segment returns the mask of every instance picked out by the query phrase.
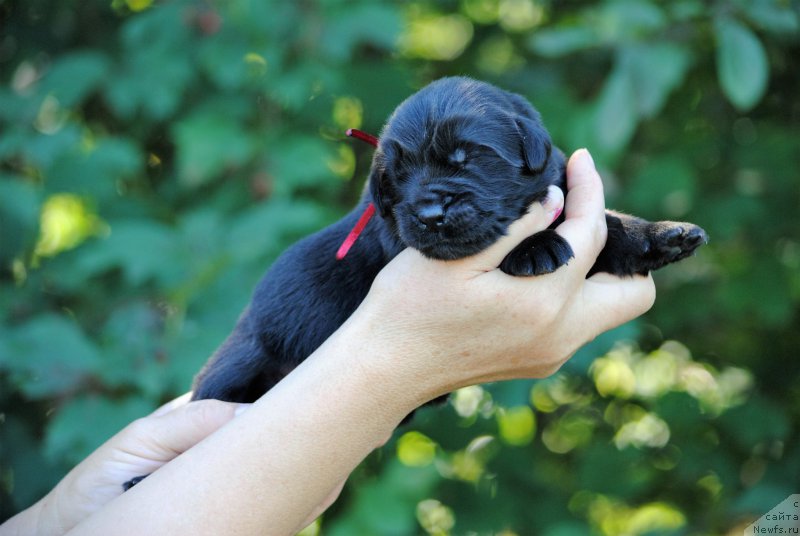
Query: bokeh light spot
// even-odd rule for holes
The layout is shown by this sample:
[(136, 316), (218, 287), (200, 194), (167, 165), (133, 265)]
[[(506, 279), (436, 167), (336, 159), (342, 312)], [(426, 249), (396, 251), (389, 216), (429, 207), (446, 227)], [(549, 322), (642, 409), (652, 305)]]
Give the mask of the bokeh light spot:
[(670, 436), (670, 431), (667, 423), (653, 413), (646, 413), (639, 419), (623, 424), (614, 437), (614, 442), (618, 449), (622, 449), (628, 446), (633, 446), (638, 448), (645, 447), (659, 448), (665, 446), (669, 440)]
[(399, 47), (404, 56), (432, 60), (452, 60), (460, 56), (473, 38), (473, 28), (471, 22), (461, 14), (441, 15), (420, 13), (417, 9), (409, 10), (405, 28), (399, 39)]
[(506, 30), (510, 32), (525, 32), (539, 25), (544, 21), (545, 15), (543, 6), (531, 0), (501, 0), (499, 7), (499, 17), (501, 26)]
[(353, 150), (348, 144), (340, 144), (336, 153), (336, 156), (332, 157), (327, 160), (327, 166), (333, 173), (342, 178), (348, 180), (353, 177), (356, 165), (356, 158)]
[(411, 431), (402, 435), (399, 439), (397, 445), (397, 454), (398, 458), (404, 465), (412, 467), (423, 467), (429, 465), (434, 460), (436, 452), (436, 443), (422, 433), (415, 431)]
[(131, 11), (138, 12), (142, 11), (148, 8), (153, 4), (153, 0), (125, 0), (126, 4)]
[(89, 237), (107, 231), (108, 227), (97, 215), (93, 213), (82, 199), (74, 194), (63, 193), (54, 195), (47, 199), (42, 208), (40, 218), (40, 235), (35, 250), (35, 256), (40, 257), (49, 257), (54, 256), (63, 251), (71, 249), (77, 246)]
[(430, 535), (443, 536), (448, 534), (455, 524), (455, 515), (451, 509), (437, 500), (433, 499), (426, 499), (417, 504), (416, 515), (419, 522), (423, 529)]
[(516, 446), (523, 446), (529, 444), (535, 435), (536, 423), (535, 415), (532, 409), (528, 406), (520, 406), (512, 408), (500, 409), (497, 413), (497, 418), (500, 437), (508, 444)]
[(608, 356), (595, 360), (591, 369), (592, 375), (598, 392), (605, 397), (614, 396), (620, 398), (629, 398), (634, 394), (636, 386), (636, 378), (623, 353), (611, 351)]
[(470, 418), (476, 415), (481, 404), (484, 399), (485, 393), (483, 389), (479, 386), (469, 386), (457, 390), (450, 398), (452, 404), (457, 414), (464, 418)]
[(463, 0), (462, 5), (462, 10), (470, 19), (480, 24), (491, 24), (497, 22), (499, 15), (499, 0)]
[(352, 128), (360, 129), (363, 119), (363, 107), (361, 102), (358, 98), (345, 96), (335, 99), (333, 106), (332, 115), (334, 122), (340, 129), (345, 130)]

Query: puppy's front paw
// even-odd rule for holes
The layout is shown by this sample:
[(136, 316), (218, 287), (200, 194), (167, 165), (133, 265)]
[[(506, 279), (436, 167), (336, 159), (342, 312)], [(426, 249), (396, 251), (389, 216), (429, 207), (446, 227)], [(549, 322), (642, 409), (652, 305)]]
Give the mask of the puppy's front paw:
[(527, 276), (540, 275), (552, 272), (568, 262), (574, 255), (571, 247), (567, 241), (552, 229), (547, 229), (531, 236), (518, 245), (501, 263), (500, 269), (507, 274), (517, 276)]

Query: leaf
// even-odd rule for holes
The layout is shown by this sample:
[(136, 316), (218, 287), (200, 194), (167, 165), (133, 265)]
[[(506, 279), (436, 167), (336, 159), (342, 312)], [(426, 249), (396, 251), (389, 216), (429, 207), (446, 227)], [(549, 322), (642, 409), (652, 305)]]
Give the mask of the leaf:
[(0, 349), (5, 353), (0, 356), (0, 369), (8, 372), (13, 383), (30, 398), (50, 397), (66, 393), (78, 387), (84, 379), (96, 372), (102, 359), (96, 347), (83, 333), (77, 325), (61, 316), (49, 313), (38, 316), (15, 329), (4, 347)]
[(546, 58), (552, 58), (561, 57), (588, 48), (595, 45), (597, 41), (597, 33), (587, 26), (574, 26), (576, 27), (552, 28), (544, 28), (535, 32), (529, 40), (528, 45), (532, 51)]
[(392, 50), (401, 27), (401, 21), (396, 7), (372, 2), (363, 2), (356, 5), (349, 4), (338, 6), (330, 15), (321, 39), (323, 52), (339, 62), (349, 59), (353, 54), (356, 47), (361, 44), (368, 44), (374, 47), (385, 50)]
[(697, 194), (698, 181), (693, 168), (683, 155), (679, 153), (653, 157), (634, 177), (623, 191), (623, 197), (626, 207), (650, 218), (654, 219), (663, 215), (669, 218), (676, 219), (686, 215), (691, 208)]
[(85, 50), (70, 53), (60, 57), (54, 64), (40, 82), (39, 91), (43, 94), (50, 94), (58, 100), (61, 106), (68, 108), (78, 105), (100, 86), (108, 73), (110, 64), (109, 59), (102, 52), (95, 50)]
[(154, 405), (141, 397), (132, 397), (117, 401), (94, 395), (83, 395), (75, 398), (61, 408), (49, 424), (45, 438), (44, 451), (48, 458), (55, 461), (77, 464), (103, 443), (129, 423), (146, 415), (154, 409)]
[(661, 110), (670, 94), (683, 83), (690, 64), (690, 55), (686, 47), (670, 43), (638, 43), (623, 49), (620, 59), (630, 72), (637, 110), (641, 117), (648, 118), (655, 116)]
[[(18, 94), (9, 87), (0, 87), (0, 122), (5, 121), (16, 126), (28, 124), (34, 120), (40, 108), (43, 98), (31, 98), (28, 96)], [(3, 145), (8, 142), (9, 135), (13, 133), (18, 135), (22, 133), (16, 129), (8, 129), (3, 132), (3, 135), (0, 139), (0, 158), (5, 157)]]
[(207, 112), (196, 114), (176, 124), (173, 129), (173, 134), (177, 147), (177, 167), (181, 183), (190, 188), (198, 187), (216, 178), (225, 170), (243, 165), (254, 155), (256, 143), (252, 136), (245, 130), (239, 122), (229, 117), (216, 113)]
[(321, 138), (295, 135), (278, 140), (272, 145), (269, 154), (275, 179), (275, 193), (281, 195), (291, 194), (305, 188), (332, 186), (338, 184), (328, 166), (328, 162), (334, 155), (335, 145), (324, 142)]
[[(220, 88), (230, 90), (242, 87), (249, 77), (250, 69), (245, 59), (246, 55), (250, 50), (244, 36), (238, 35), (233, 31), (228, 31), (224, 28), (221, 32), (203, 41), (198, 51), (198, 60), (206, 75), (210, 77)], [(266, 63), (265, 70), (269, 68), (270, 64)]]
[(109, 236), (86, 244), (80, 257), (77, 262), (81, 271), (88, 276), (96, 275), (115, 268), (121, 268), (130, 285), (140, 285), (151, 279), (155, 279), (165, 285), (179, 280), (185, 272), (184, 260), (185, 256), (180, 250), (176, 234), (171, 228), (149, 220), (129, 220), (110, 223), (111, 229)]
[(157, 398), (164, 387), (162, 367), (158, 363), (163, 354), (161, 341), (163, 328), (163, 314), (155, 305), (142, 302), (135, 302), (115, 308), (110, 314), (102, 329), (101, 336), (103, 355), (103, 360), (98, 372), (104, 384), (116, 387), (126, 385), (133, 385)]
[(4, 497), (4, 491), (8, 493), (11, 502), (18, 511), (29, 506), (38, 500), (56, 485), (60, 477), (60, 467), (56, 467), (46, 459), (41, 450), (41, 438), (32, 419), (27, 414), (17, 415), (9, 412), (5, 414), (5, 418), (0, 420), (0, 474), (4, 477), (0, 481), (0, 497)]
[(776, 402), (764, 397), (755, 397), (743, 405), (732, 409), (722, 415), (719, 422), (727, 432), (727, 436), (744, 450), (749, 451), (760, 443), (768, 441), (784, 441), (791, 430), (792, 426), (790, 419), (783, 407), (779, 406)]
[(191, 40), (189, 25), (185, 23), (183, 6), (176, 4), (163, 4), (157, 9), (149, 10), (129, 19), (121, 31), (123, 46), (122, 60), (106, 82), (105, 96), (112, 109), (120, 118), (133, 119), (137, 111), (143, 112), (147, 118), (161, 120), (171, 116), (182, 103), (185, 92), (198, 74), (194, 68), (191, 54), (187, 53), (197, 44)]
[(600, 148), (612, 152), (620, 150), (629, 142), (635, 131), (638, 120), (637, 110), (635, 105), (636, 97), (631, 71), (626, 65), (618, 63), (607, 80), (596, 104), (595, 121), (595, 135)]
[(528, 47), (534, 52), (544, 57), (553, 58), (596, 47), (624, 44), (633, 42), (635, 46), (641, 44), (641, 38), (662, 29), (668, 21), (661, 8), (648, 1), (638, 0), (617, 0), (603, 3), (599, 8), (586, 10), (580, 13), (578, 17), (561, 27), (545, 27), (536, 31), (528, 41)]
[(80, 143), (82, 136), (81, 130), (77, 125), (68, 123), (56, 132), (50, 135), (38, 134), (27, 136), (22, 139), (21, 154), (33, 165), (44, 167), (50, 166), (56, 159), (69, 152), (74, 151), (75, 147)]
[(714, 19), (714, 28), (717, 44), (717, 71), (722, 90), (730, 102), (740, 111), (744, 112), (755, 106), (761, 99), (766, 91), (769, 75), (769, 66), (765, 50), (758, 38), (749, 28), (729, 17), (719, 16)]
[(787, 2), (783, 2), (779, 0), (736, 0), (737, 4), (747, 18), (758, 27), (766, 31), (776, 35), (789, 36), (797, 33), (800, 28), (800, 20), (796, 11), (792, 9), (792, 5)]
[(323, 227), (331, 219), (317, 203), (273, 199), (268, 202), (257, 205), (241, 213), (230, 225), (227, 243), (232, 256), (238, 263), (247, 262), (270, 255), (275, 256), (281, 252), (287, 241), (293, 241)]
[(618, 43), (638, 39), (661, 29), (667, 24), (667, 18), (661, 8), (648, 0), (612, 0), (601, 4), (600, 8), (595, 12), (588, 12), (587, 22), (596, 29), (601, 42)]
[(8, 266), (14, 257), (27, 250), (31, 250), (36, 240), (39, 223), (39, 209), (41, 202), (41, 195), (33, 185), (20, 178), (0, 174), (0, 265)]
[(326, 534), (337, 535), (360, 534), (402, 535), (415, 533), (416, 522), (415, 515), (415, 507), (418, 502), (429, 497), (435, 485), (441, 478), (432, 465), (412, 468), (402, 465), (398, 460), (393, 458), (387, 462), (380, 478), (364, 484), (353, 490), (353, 497), (349, 509), (326, 529)]
[(109, 138), (97, 140), (89, 151), (79, 147), (75, 147), (59, 156), (44, 171), (47, 189), (51, 192), (73, 192), (103, 201), (118, 195), (119, 185), (124, 180), (133, 178), (144, 169), (144, 159), (137, 145), (131, 140), (123, 138)]

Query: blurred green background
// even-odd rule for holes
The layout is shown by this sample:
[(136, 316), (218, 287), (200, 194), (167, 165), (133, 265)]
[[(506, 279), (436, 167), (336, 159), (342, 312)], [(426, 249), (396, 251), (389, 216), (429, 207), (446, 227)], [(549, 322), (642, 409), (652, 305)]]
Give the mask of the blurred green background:
[(425, 409), (356, 471), (338, 502), (306, 534), (343, 535), (474, 534), (547, 535), (735, 534), (800, 487), (800, 120), (800, 2), (793, 0), (562, 1), (550, 0), (304, 0), (282, 2), (263, 0), (0, 0), (0, 520), (33, 503), (74, 464), (122, 426), (189, 388), (192, 376), (230, 330), (264, 268), (291, 242), (341, 217), (359, 197), (372, 149), (342, 136), (349, 126), (376, 133), (399, 101), (436, 77), (464, 73), (521, 93), (539, 108), (556, 142), (566, 152), (589, 146), (604, 176), (609, 205), (652, 219), (692, 220), (706, 228), (712, 240), (697, 256), (657, 273), (658, 303), (645, 317), (593, 342), (552, 378), (462, 389), (447, 406)]

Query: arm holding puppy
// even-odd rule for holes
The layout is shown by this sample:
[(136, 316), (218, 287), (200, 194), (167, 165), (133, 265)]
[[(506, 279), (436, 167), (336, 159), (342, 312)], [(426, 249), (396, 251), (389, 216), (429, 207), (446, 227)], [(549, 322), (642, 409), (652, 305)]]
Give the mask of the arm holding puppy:
[(375, 446), (381, 444), (403, 418), (422, 403), (460, 387), (481, 382), (524, 377), (544, 377), (553, 373), (582, 345), (600, 333), (640, 315), (652, 305), (655, 295), (653, 280), (646, 276), (621, 279), (602, 273), (585, 279), (606, 237), (602, 185), (587, 151), (578, 151), (569, 162), (566, 219), (556, 230), (572, 245), (576, 258), (556, 272), (533, 278), (512, 278), (496, 268), (507, 254), (526, 237), (547, 227), (561, 209), (564, 197), (554, 188), (546, 203), (532, 205), (530, 213), (510, 227), (509, 234), (483, 253), (457, 261), (430, 261), (411, 249), (403, 252), (379, 273), (366, 299), (350, 319), (311, 356), (245, 412), (80, 523), (73, 534), (223, 534), (293, 534), (330, 503), (351, 471)]

